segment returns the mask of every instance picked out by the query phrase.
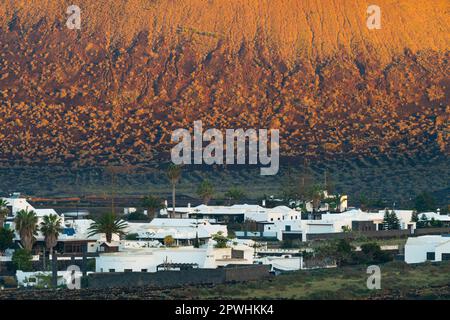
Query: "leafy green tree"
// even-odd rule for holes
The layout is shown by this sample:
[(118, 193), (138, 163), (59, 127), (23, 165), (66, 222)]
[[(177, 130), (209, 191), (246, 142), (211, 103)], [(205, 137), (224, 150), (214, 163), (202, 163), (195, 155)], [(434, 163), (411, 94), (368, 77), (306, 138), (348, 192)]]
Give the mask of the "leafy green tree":
[(430, 226), (434, 228), (438, 228), (443, 227), (443, 222), (440, 220), (435, 220), (435, 218), (432, 218), (430, 221)]
[(315, 256), (316, 256), (322, 259), (330, 259), (336, 262), (337, 265), (340, 266), (345, 265), (351, 263), (352, 260), (354, 247), (350, 244), (349, 240), (345, 239), (340, 239), (338, 240), (334, 240), (328, 241), (324, 243), (315, 249)]
[(105, 234), (107, 242), (112, 242), (112, 234), (117, 234), (121, 236), (125, 235), (124, 229), (127, 227), (127, 223), (121, 220), (116, 218), (116, 216), (112, 213), (108, 213), (103, 215), (94, 222), (88, 229), (89, 233), (88, 235), (91, 236), (98, 234)]
[(9, 211), (7, 208), (8, 203), (6, 200), (2, 199), (0, 199), (0, 229), (2, 229), (4, 225), (6, 217), (8, 216), (9, 212)]
[(204, 204), (207, 205), (208, 205), (209, 202), (214, 195), (215, 192), (213, 184), (208, 180), (203, 180), (199, 187), (198, 186), (197, 192), (198, 196), (202, 198)]
[(428, 192), (424, 192), (420, 194), (415, 198), (415, 208), (418, 212), (422, 212), (433, 211), (436, 209), (436, 201), (434, 197), (429, 193)]
[(363, 255), (361, 258), (362, 259), (361, 263), (372, 264), (384, 263), (390, 261), (391, 259), (391, 255), (386, 252), (382, 251), (380, 245), (374, 242), (369, 242), (371, 243), (366, 243), (362, 245), (361, 246), (361, 251)]
[(1, 256), (6, 249), (11, 248), (14, 243), (14, 233), (12, 230), (4, 229), (0, 229), (0, 254)]
[(331, 210), (338, 211), (336, 210), (340, 209), (341, 200), (341, 196), (339, 195), (335, 195), (330, 198), (324, 200), (324, 202), (328, 203)]
[[(7, 249), (12, 247), (14, 243), (14, 233), (12, 230), (8, 230), (3, 228), (1, 229), (0, 230), (0, 256), (2, 256), (4, 251)], [(0, 262), (0, 270), (1, 272), (1, 267), (2, 265)]]
[(417, 227), (420, 228), (424, 228), (428, 227), (429, 223), (427, 216), (424, 214), (422, 214), (422, 215), (418, 223), (417, 222)]
[(149, 217), (142, 212), (140, 211), (134, 211), (136, 212), (132, 212), (125, 216), (123, 217), (128, 221), (149, 221)]
[(175, 202), (176, 198), (176, 186), (181, 178), (182, 172), (182, 168), (179, 166), (172, 164), (168, 166), (167, 172), (167, 176), (169, 180), (172, 187), (172, 204), (173, 210), (172, 208), (172, 213), (169, 217), (174, 218), (175, 214), (175, 210), (176, 206)]
[(351, 232), (352, 231), (350, 227), (345, 225), (346, 226), (342, 226), (342, 232), (347, 233)]
[(23, 247), (30, 252), (31, 252), (34, 243), (36, 238), (38, 226), (38, 219), (36, 213), (33, 211), (21, 210), (17, 212), (15, 219), (15, 230), (19, 233)]
[(137, 240), (139, 235), (136, 233), (130, 233), (126, 235), (125, 238), (126, 240), (133, 241)]
[(216, 241), (215, 248), (226, 248), (229, 239), (228, 238), (224, 236), (222, 231), (219, 231), (217, 234), (213, 235), (212, 240)]
[[(61, 220), (58, 215), (53, 214), (49, 214), (51, 215), (44, 216), (42, 221), (40, 225), (40, 230), (43, 235), (45, 239), (45, 246), (49, 251), (50, 255), (54, 254), (53, 253), (53, 249), (56, 245), (59, 237), (60, 232), (62, 231)], [(45, 264), (45, 247), (44, 250), (44, 270), (46, 269)]]
[(12, 258), (12, 262), (16, 269), (16, 270), (20, 270), (26, 272), (32, 271), (33, 267), (32, 266), (32, 255), (30, 251), (26, 249), (17, 249), (13, 254)]
[(246, 196), (244, 191), (241, 188), (237, 187), (232, 187), (225, 193), (225, 197), (228, 198), (229, 204), (230, 206), (232, 202), (233, 201), (237, 201), (242, 200)]
[(142, 201), (142, 205), (145, 209), (146, 207), (147, 213), (149, 218), (152, 219), (156, 217), (156, 212), (160, 210), (166, 208), (162, 199), (151, 195), (148, 196), (144, 197)]

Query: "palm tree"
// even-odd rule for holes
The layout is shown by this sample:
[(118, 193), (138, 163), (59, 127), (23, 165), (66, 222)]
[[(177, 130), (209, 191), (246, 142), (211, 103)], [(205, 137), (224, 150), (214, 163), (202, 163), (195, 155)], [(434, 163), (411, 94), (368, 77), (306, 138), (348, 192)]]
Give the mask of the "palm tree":
[(181, 173), (182, 173), (181, 167), (173, 164), (172, 164), (168, 167), (167, 172), (167, 177), (169, 178), (172, 188), (172, 208), (173, 206), (172, 215), (169, 217), (173, 218), (175, 214), (175, 203), (176, 191), (175, 191), (177, 183), (178, 183), (181, 177)]
[(206, 206), (213, 196), (215, 191), (214, 192), (214, 187), (211, 182), (208, 181), (210, 180), (204, 180), (200, 185), (197, 191), (197, 194), (202, 198), (204, 205), (205, 203)]
[(340, 211), (341, 197), (340, 195), (335, 195), (328, 199), (327, 200), (328, 205), (329, 203), (330, 208), (336, 211)]
[(320, 205), (320, 204), (323, 199), (324, 194), (323, 193), (323, 189), (321, 185), (317, 184), (311, 187), (308, 193), (313, 205), (313, 210), (315, 211), (319, 209)]
[(112, 235), (117, 234), (121, 236), (125, 234), (124, 230), (127, 226), (126, 222), (122, 220), (117, 219), (115, 215), (111, 213), (108, 213), (103, 215), (92, 224), (91, 225), (88, 230), (89, 232), (88, 237), (98, 234), (105, 234), (107, 243), (108, 242), (109, 244), (112, 240)]
[(31, 252), (34, 243), (36, 239), (37, 232), (38, 226), (37, 227), (38, 219), (36, 213), (33, 211), (21, 210), (17, 212), (15, 219), (15, 230), (19, 233), (23, 247), (27, 250)]
[(49, 214), (51, 215), (44, 216), (43, 220), (40, 225), (40, 229), (45, 239), (45, 243), (43, 259), (44, 263), (44, 270), (46, 269), (45, 262), (45, 246), (49, 251), (50, 255), (54, 254), (53, 253), (53, 248), (56, 246), (59, 235), (62, 229), (61, 224), (61, 220), (58, 215), (53, 214)]
[(4, 225), (5, 220), (8, 214), (9, 214), (9, 210), (7, 209), (8, 203), (6, 200), (2, 199), (0, 199), (0, 229), (2, 229)]
[(147, 214), (152, 220), (156, 215), (156, 211), (159, 210), (166, 208), (163, 202), (160, 198), (150, 195), (143, 198), (142, 203), (143, 207), (147, 209)]
[(225, 193), (225, 197), (227, 197), (229, 202), (229, 205), (231, 205), (232, 200), (237, 201), (242, 200), (245, 196), (245, 192), (241, 189), (238, 187), (232, 187)]
[[(0, 256), (2, 256), (5, 250), (11, 247), (14, 243), (14, 233), (12, 230), (4, 229), (0, 229)], [(2, 270), (2, 263), (0, 263), (0, 273)]]

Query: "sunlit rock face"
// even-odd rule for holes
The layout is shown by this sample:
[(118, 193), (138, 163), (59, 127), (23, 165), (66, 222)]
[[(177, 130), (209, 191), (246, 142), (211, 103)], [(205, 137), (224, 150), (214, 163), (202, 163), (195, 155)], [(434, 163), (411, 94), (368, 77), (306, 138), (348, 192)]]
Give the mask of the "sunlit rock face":
[(206, 0), (165, 1), (139, 0), (105, 2), (89, 0), (80, 1), (80, 30), (67, 28), (67, 1), (43, 0), (2, 2), (0, 9), (0, 159), (23, 163), (70, 163), (84, 165), (143, 163), (166, 154), (170, 147), (170, 135), (175, 128), (190, 128), (194, 120), (202, 120), (205, 127), (224, 129), (233, 128), (280, 128), (282, 155), (333, 156), (344, 154), (371, 155), (383, 153), (448, 153), (449, 110), (449, 44), (449, 1), (377, 0), (381, 13), (381, 29), (370, 30), (367, 26), (369, 1), (337, 0), (270, 0), (236, 0), (232, 1)]

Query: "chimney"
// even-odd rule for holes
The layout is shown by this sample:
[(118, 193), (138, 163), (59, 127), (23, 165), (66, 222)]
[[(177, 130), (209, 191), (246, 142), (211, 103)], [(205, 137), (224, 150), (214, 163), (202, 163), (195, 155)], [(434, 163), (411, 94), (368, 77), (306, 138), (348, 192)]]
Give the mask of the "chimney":
[(262, 200), (262, 207), (265, 207), (266, 205), (266, 200), (264, 200), (266, 199)]
[(188, 208), (191, 208), (191, 203), (188, 203)]

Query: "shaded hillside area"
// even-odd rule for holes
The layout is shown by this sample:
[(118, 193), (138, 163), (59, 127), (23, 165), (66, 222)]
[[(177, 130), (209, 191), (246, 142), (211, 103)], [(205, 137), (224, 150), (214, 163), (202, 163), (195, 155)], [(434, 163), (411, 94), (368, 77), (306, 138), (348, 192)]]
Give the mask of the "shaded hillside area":
[[(302, 161), (297, 159), (283, 160), (279, 174), (275, 176), (260, 176), (259, 167), (210, 167), (206, 168), (189, 166), (184, 168), (181, 180), (177, 188), (177, 201), (178, 205), (199, 204), (200, 200), (196, 193), (197, 188), (203, 180), (208, 179), (214, 185), (215, 193), (211, 203), (227, 203), (224, 193), (233, 187), (238, 187), (245, 190), (246, 197), (245, 202), (254, 203), (266, 195), (282, 196), (298, 189), (301, 177), (306, 177), (306, 183), (324, 183), (325, 175), (336, 191), (349, 195), (350, 206), (359, 205), (362, 197), (375, 201), (390, 208), (395, 201), (397, 208), (414, 208), (414, 197), (425, 191), (430, 192), (436, 199), (439, 206), (447, 206), (450, 202), (450, 162), (448, 157), (413, 157), (398, 156), (394, 157), (338, 159), (328, 161), (312, 162), (305, 168)], [(41, 166), (0, 168), (0, 195), (16, 192), (21, 192), (28, 196), (43, 197), (85, 197), (90, 196), (105, 197), (106, 204), (111, 203), (106, 199), (114, 193), (116, 197), (123, 198), (123, 206), (139, 206), (140, 202), (135, 197), (151, 194), (170, 199), (171, 189), (164, 166), (146, 167), (139, 166), (118, 168), (114, 176), (115, 183), (112, 185), (112, 176), (110, 168), (73, 168), (57, 166)]]
[(382, 29), (369, 31), (366, 26), (368, 1), (237, 0), (232, 2), (209, 0), (164, 1), (136, 0), (106, 2), (90, 0), (82, 1), (82, 30), (69, 30), (66, 26), (66, 9), (71, 3), (62, 0), (2, 1), (0, 9), (0, 160), (9, 164), (68, 164), (85, 167), (92, 166), (139, 164), (167, 158), (172, 130), (179, 128), (191, 128), (194, 120), (203, 120), (204, 128), (279, 128), (281, 132), (281, 149), (284, 156), (306, 155), (310, 159), (395, 154), (438, 156), (449, 153), (449, 23), (449, 2), (445, 0), (424, 1), (382, 0), (377, 2), (383, 11)]

